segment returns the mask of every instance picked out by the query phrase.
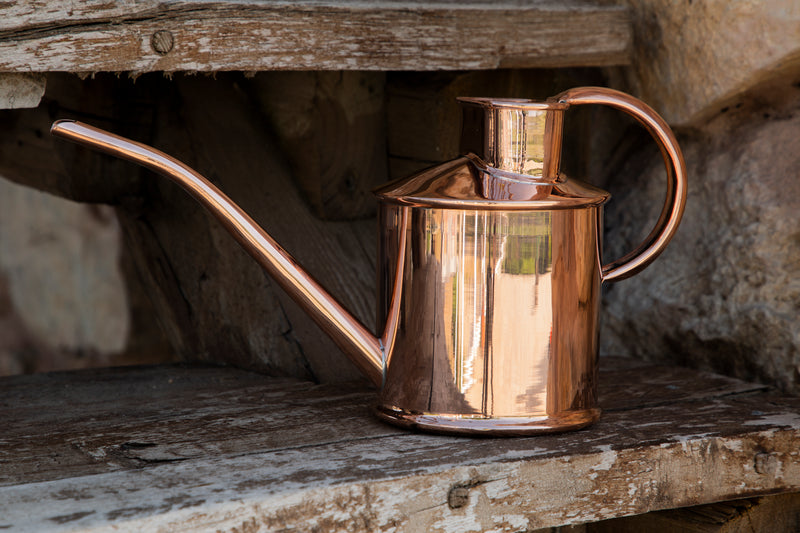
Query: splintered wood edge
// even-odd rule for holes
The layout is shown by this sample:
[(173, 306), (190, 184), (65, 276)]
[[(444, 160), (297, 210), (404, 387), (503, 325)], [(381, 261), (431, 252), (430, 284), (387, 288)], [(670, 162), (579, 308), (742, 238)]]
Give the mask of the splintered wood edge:
[(141, 73), (155, 71), (366, 70), (438, 70), (629, 65), (632, 36), (629, 10), (621, 6), (600, 6), (587, 2), (507, 2), (322, 2), (309, 0), (287, 3), (236, 0), (209, 2), (200, 0), (163, 3), (156, 0), (136, 2), (85, 2), (32, 0), (24, 3), (0, 2), (0, 72), (36, 72), (59, 71), (86, 73), (105, 71)]
[[(414, 434), (380, 425), (366, 414), (364, 389), (313, 385), (290, 380), (272, 380), (232, 369), (189, 369), (177, 367), (93, 371), (2, 379), (7, 395), (2, 403), (11, 416), (10, 443), (52, 439), (57, 432), (43, 432), (47, 417), (27, 433), (13, 415), (15, 405), (25, 406), (31, 395), (47, 395), (45, 384), (70, 396), (102, 396), (104, 388), (123, 392), (113, 394), (110, 422), (101, 422), (97, 409), (86, 412), (87, 421), (66, 410), (66, 424), (89, 427), (81, 441), (42, 445), (57, 459), (68, 443), (96, 456), (105, 471), (77, 470), (62, 478), (0, 486), (0, 529), (12, 531), (80, 530), (153, 531), (316, 529), (331, 531), (381, 531), (401, 527), (432, 531), (461, 531), (466, 527), (516, 530), (582, 523), (670, 508), (800, 490), (800, 408), (800, 399), (768, 397), (762, 387), (679, 368), (630, 365), (621, 360), (607, 360), (609, 389), (671, 390), (686, 381), (682, 394), (671, 403), (609, 411), (596, 426), (576, 433), (525, 439), (472, 439)], [(232, 447), (217, 435), (214, 443), (201, 431), (178, 431), (192, 410), (173, 413), (187, 390), (199, 390), (189, 407), (206, 412), (219, 403), (219, 416), (228, 417), (231, 429), (246, 426)], [(293, 424), (309, 419), (306, 439), (274, 448), (271, 432), (299, 433), (286, 426), (285, 410), (270, 416), (271, 408), (252, 411), (260, 403), (295, 406), (299, 417)], [(118, 411), (132, 392), (170, 399), (160, 407), (164, 424), (154, 424), (152, 411), (138, 422)], [(120, 437), (141, 441), (141, 446), (128, 445), (125, 456), (112, 454)], [(57, 394), (26, 410), (46, 410)], [(329, 416), (343, 410), (350, 415), (339, 420)], [(709, 388), (704, 400), (692, 391)], [(6, 448), (5, 459), (12, 458), (16, 450)], [(198, 424), (208, 424), (208, 419), (198, 416)], [(115, 464), (126, 457), (132, 464)], [(635, 383), (620, 383), (620, 376)]]

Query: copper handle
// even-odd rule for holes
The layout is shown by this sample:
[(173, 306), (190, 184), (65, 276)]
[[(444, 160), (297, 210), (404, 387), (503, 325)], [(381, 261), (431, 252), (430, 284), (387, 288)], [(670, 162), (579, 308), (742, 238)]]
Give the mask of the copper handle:
[(602, 267), (602, 281), (615, 281), (625, 279), (638, 273), (648, 266), (664, 249), (676, 232), (684, 210), (687, 193), (687, 183), (685, 161), (673, 133), (665, 121), (649, 106), (631, 95), (611, 89), (599, 87), (581, 87), (566, 91), (554, 98), (558, 101), (572, 105), (587, 104), (598, 104), (607, 105), (625, 112), (632, 116), (648, 130), (659, 146), (666, 165), (668, 186), (666, 201), (655, 227), (640, 245), (631, 252), (619, 259)]

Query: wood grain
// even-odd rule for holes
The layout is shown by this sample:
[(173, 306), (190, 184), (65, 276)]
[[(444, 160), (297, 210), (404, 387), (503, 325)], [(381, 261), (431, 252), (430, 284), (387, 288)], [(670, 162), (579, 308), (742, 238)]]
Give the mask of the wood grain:
[(263, 72), (251, 78), (248, 85), (259, 111), (268, 118), (280, 142), (280, 146), (290, 163), (294, 177), (315, 215), (325, 220), (349, 220), (375, 216), (377, 202), (371, 190), (387, 181), (386, 116), (384, 104), (385, 73), (377, 72), (311, 72)]
[[(239, 73), (220, 73), (216, 77), (175, 75), (171, 80), (157, 74), (142, 75), (136, 82), (105, 73), (83, 81), (72, 75), (51, 75), (44, 106), (31, 110), (8, 110), (1, 113), (8, 127), (0, 136), (0, 173), (18, 182), (78, 201), (115, 204), (128, 250), (127, 265), (135, 264), (137, 275), (130, 285), (152, 302), (151, 318), (156, 316), (175, 352), (186, 359), (223, 362), (276, 375), (309, 378), (324, 382), (355, 380), (359, 375), (344, 355), (208, 214), (180, 188), (137, 166), (55, 139), (47, 133), (51, 121), (60, 118), (78, 119), (154, 146), (182, 160), (206, 176), (249, 213), (366, 324), (373, 325), (375, 304), (375, 220), (328, 222), (319, 219), (305, 201), (294, 177), (247, 83), (253, 81)], [(338, 158), (343, 168), (362, 168), (350, 150)], [(379, 150), (382, 143), (375, 131), (367, 150)], [(371, 197), (368, 183), (357, 183), (361, 198)]]
[[(276, 375), (299, 377), (328, 382), (356, 379), (359, 375), (343, 354), (211, 216), (183, 191), (160, 177), (147, 173), (143, 204), (138, 210), (124, 206), (118, 212), (140, 273), (175, 350), (187, 359), (223, 362)], [(319, 220), (305, 202), (265, 122), (242, 87), (242, 76), (220, 74), (217, 78), (177, 76), (156, 102), (158, 120), (153, 122), (151, 144), (180, 159), (210, 179), (245, 210), (366, 325), (374, 324), (375, 276), (374, 221), (329, 222)], [(110, 158), (94, 154), (96, 158), (112, 163)]]
[[(685, 369), (651, 366), (617, 358), (602, 359), (601, 402), (606, 411), (598, 424), (579, 432), (531, 438), (495, 439), (446, 437), (405, 432), (379, 423), (368, 410), (374, 393), (352, 385), (316, 385), (294, 380), (269, 378), (229, 368), (172, 366), (98, 370), (0, 379), (0, 401), (6, 423), (0, 439), (0, 526), (10, 531), (114, 530), (119, 531), (249, 531), (290, 529), (336, 531), (514, 531), (581, 523), (669, 508), (800, 490), (800, 413), (800, 399), (773, 396), (765, 387)], [(460, 497), (447, 498), (456, 489)]]
[(588, 525), (584, 533), (639, 533), (645, 531), (653, 533), (749, 533), (758, 532), (781, 533), (797, 533), (800, 529), (800, 493), (794, 493), (724, 502), (681, 509), (655, 512), (647, 514), (604, 521)]
[(624, 7), (577, 0), (565, 2), (527, 0), (493, 3), (482, 1), (331, 1), (272, 2), (253, 0), (182, 0), (167, 2), (148, 0), (133, 2), (97, 0), (76, 3), (68, 0), (33, 0), (0, 3), (0, 71), (40, 72), (51, 71), (84, 72), (113, 71), (147, 72), (151, 71), (298, 70), (424, 70), (627, 65), (632, 41), (628, 10)]

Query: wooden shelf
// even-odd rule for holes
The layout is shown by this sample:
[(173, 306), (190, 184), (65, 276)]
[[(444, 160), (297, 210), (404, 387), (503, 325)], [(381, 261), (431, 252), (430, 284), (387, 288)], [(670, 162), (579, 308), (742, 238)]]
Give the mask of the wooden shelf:
[(75, 72), (128, 71), (139, 73), (152, 71), (367, 70), (437, 70), (620, 65), (628, 63), (633, 35), (627, 7), (577, 0), (566, 1), (506, 0), (501, 2), (449, 0), (423, 1), (304, 0), (295, 2), (256, 0), (99, 1), (29, 0), (21, 2), (3, 2), (0, 6), (0, 72)]
[(168, 366), (92, 370), (0, 378), (3, 429), (0, 435), (0, 528), (4, 531), (150, 531), (283, 529), (339, 531), (423, 530), (462, 531), (471, 527), (515, 531), (583, 522), (758, 495), (800, 490), (800, 398), (779, 397), (763, 386), (681, 368), (651, 366), (619, 358), (603, 358), (600, 384), (604, 415), (594, 427), (563, 435), (503, 439), (447, 437), (406, 432), (381, 423), (369, 412), (374, 392), (356, 385), (320, 386), (301, 381), (269, 378), (232, 368)]

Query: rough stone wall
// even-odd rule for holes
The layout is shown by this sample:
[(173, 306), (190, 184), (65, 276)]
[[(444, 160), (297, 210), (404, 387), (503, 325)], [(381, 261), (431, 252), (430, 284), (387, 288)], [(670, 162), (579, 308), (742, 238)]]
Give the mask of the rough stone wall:
[[(686, 213), (680, 230), (666, 252), (641, 275), (609, 287), (604, 299), (602, 350), (710, 369), (722, 373), (776, 384), (784, 390), (800, 392), (800, 126), (800, 66), (796, 61), (800, 47), (800, 3), (776, 1), (723, 3), (713, 1), (680, 3), (652, 0), (634, 0), (638, 43), (634, 67), (612, 78), (654, 105), (676, 128), (686, 158), (690, 183)], [(616, 199), (607, 207), (607, 258), (619, 255), (640, 240), (658, 217), (664, 193), (664, 163), (640, 131), (625, 136), (613, 158), (613, 174), (606, 179)]]
[[(0, 178), (0, 375), (131, 363), (170, 359), (170, 351), (166, 348), (158, 354), (136, 353), (137, 346), (131, 346), (132, 319), (139, 305), (139, 296), (129, 297), (120, 264), (121, 238), (116, 217), (111, 207), (70, 202)], [(157, 330), (142, 328), (138, 336), (155, 333), (155, 343), (160, 341)]]
[(630, 6), (634, 27), (633, 65), (621, 72), (625, 85), (657, 109), (672, 126), (683, 127), (703, 124), (724, 108), (739, 101), (743, 93), (762, 83), (770, 83), (777, 77), (790, 74), (800, 69), (800, 3), (793, 0), (617, 0)]

